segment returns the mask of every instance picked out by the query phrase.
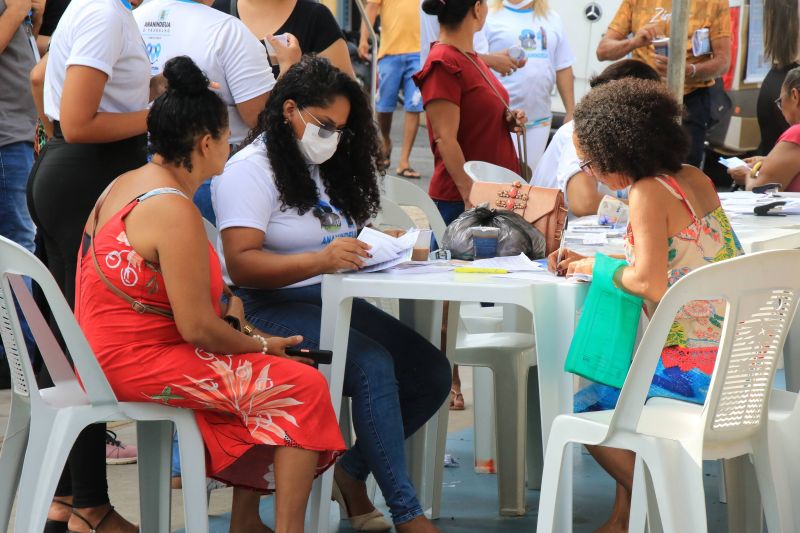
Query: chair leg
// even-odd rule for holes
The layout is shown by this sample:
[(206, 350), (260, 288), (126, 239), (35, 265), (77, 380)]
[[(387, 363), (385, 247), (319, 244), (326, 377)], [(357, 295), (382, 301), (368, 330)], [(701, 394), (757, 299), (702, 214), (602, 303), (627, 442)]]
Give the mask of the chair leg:
[[(139, 487), (141, 531), (169, 533), (170, 529), (171, 497), (170, 481), (171, 457), (173, 430), (172, 423), (168, 421), (138, 421), (137, 426), (137, 435), (139, 474)], [(182, 472), (188, 470), (181, 457)], [(204, 490), (206, 482), (202, 481), (200, 487)], [(179, 446), (184, 446), (179, 434)]]
[(526, 421), (528, 366), (527, 359), (522, 353), (514, 357), (497, 358), (497, 364), (493, 368), (495, 375), (495, 421), (497, 429), (497, 473), (500, 516), (520, 516), (525, 514), (525, 461)]
[(81, 430), (87, 426), (67, 413), (60, 413), (57, 418), (51, 418), (48, 412), (43, 412), (32, 418), (30, 434), (20, 480), (15, 518), (14, 533), (28, 533), (42, 531), (46, 520), (46, 516), (62, 472), (71, 449)]
[(184, 518), (187, 532), (195, 533), (208, 533), (208, 500), (206, 492), (205, 450), (201, 435), (191, 413), (186, 413), (193, 418), (181, 417), (175, 420), (179, 437), (179, 452), (182, 468), (182, 486), (184, 513)]
[(673, 441), (661, 441), (654, 444), (644, 451), (638, 450), (650, 474), (658, 506), (658, 513), (665, 533), (708, 533), (703, 482), (702, 461), (691, 457), (687, 451), (678, 443)]
[(729, 533), (760, 533), (763, 528), (761, 498), (757, 488), (758, 484), (755, 478), (755, 472), (748, 455), (724, 461), (726, 487)]
[(551, 430), (546, 451), (543, 472), (536, 531), (540, 533), (554, 533), (560, 477), (565, 452), (569, 449), (568, 445), (570, 441), (559, 430), (559, 422), (557, 418)]
[(788, 533), (797, 530), (792, 514), (792, 508), (795, 503), (791, 498), (792, 491), (784, 476), (774, 465), (782, 455), (770, 456), (769, 449), (766, 439), (759, 439), (754, 444), (753, 463), (760, 493), (768, 530), (772, 532)]
[(30, 428), (30, 407), (28, 403), (22, 401), (16, 396), (12, 396), (11, 409), (5, 435), (0, 452), (0, 531), (7, 531), (12, 507), (19, 482)]
[(526, 453), (527, 479), (527, 490), (539, 490), (541, 486), (543, 466), (544, 465), (541, 416), (538, 377), (538, 369), (535, 365), (529, 368), (527, 388), (527, 420), (526, 424), (527, 430)]

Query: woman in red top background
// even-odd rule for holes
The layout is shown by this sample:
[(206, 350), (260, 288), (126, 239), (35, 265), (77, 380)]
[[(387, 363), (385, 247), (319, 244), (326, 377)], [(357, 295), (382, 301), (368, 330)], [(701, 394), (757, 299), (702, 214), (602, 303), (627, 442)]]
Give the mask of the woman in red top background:
[[(521, 132), (528, 120), (522, 110), (508, 111), (509, 94), (473, 48), (473, 35), (483, 27), (488, 13), (487, 0), (425, 0), (422, 4), (423, 11), (438, 18), (440, 29), (439, 41), (433, 44), (424, 66), (413, 78), (421, 91), (428, 124), (428, 132), (435, 165), (428, 193), (436, 204), (446, 224), (451, 224), (465, 209), (473, 181), (462, 168), (466, 161), (485, 161), (518, 172), (519, 163), (514, 146), (508, 134), (509, 130)], [(465, 408), (456, 366), (454, 367), (450, 408), (460, 410)]]
[(748, 167), (741, 166), (728, 171), (736, 183), (745, 186), (747, 190), (770, 183), (779, 183), (783, 190), (789, 192), (800, 192), (800, 67), (796, 67), (788, 72), (782, 86), (779, 98), (774, 102), (790, 126), (780, 137), (767, 156), (756, 156), (745, 159)]

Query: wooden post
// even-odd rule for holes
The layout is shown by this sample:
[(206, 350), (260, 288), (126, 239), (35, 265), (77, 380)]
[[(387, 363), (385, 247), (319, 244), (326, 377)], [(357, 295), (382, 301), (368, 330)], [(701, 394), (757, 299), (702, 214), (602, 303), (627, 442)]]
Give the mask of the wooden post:
[(668, 86), (680, 103), (683, 102), (688, 28), (689, 8), (689, 0), (673, 0), (672, 7), (671, 27), (669, 49), (668, 78)]

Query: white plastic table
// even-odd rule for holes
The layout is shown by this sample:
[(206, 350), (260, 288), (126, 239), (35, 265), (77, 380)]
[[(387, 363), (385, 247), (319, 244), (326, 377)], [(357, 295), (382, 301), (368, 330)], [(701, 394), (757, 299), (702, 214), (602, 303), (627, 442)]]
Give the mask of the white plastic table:
[[(434, 274), (398, 275), (381, 273), (367, 274), (325, 275), (322, 284), (322, 317), (320, 347), (333, 350), (333, 363), (323, 370), (329, 382), (332, 402), (338, 417), (341, 400), (352, 303), (354, 297), (392, 298), (414, 301), (418, 330), (434, 344), (438, 346), (441, 321), (430, 320), (436, 315), (436, 304), (445, 301), (453, 302), (450, 313), (456, 317), (458, 302), (488, 302), (516, 305), (532, 313), (536, 343), (542, 423), (542, 436), (545, 447), (553, 420), (559, 414), (573, 412), (573, 390), (572, 375), (562, 371), (576, 323), (576, 317), (589, 287), (544, 274), (538, 280), (523, 280), (495, 277), (483, 274), (460, 274), (448, 272)], [(311, 531), (327, 533), (332, 479), (332, 469), (315, 481), (311, 497)], [(566, 526), (559, 531), (571, 530), (572, 489), (572, 462), (568, 460), (562, 472), (560, 518)], [(420, 478), (418, 465), (412, 468), (412, 477)], [(429, 502), (434, 499), (432, 494), (424, 494), (421, 499)], [(435, 486), (425, 489), (430, 492), (437, 490)]]

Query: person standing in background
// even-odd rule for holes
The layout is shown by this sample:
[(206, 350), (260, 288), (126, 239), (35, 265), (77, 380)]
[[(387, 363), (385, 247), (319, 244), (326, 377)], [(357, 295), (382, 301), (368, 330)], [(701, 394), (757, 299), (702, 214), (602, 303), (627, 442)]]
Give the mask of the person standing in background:
[(405, 115), (402, 146), (396, 173), (399, 177), (412, 178), (420, 178), (420, 174), (410, 167), (409, 158), (419, 126), (420, 115), (423, 110), (421, 93), (414, 83), (412, 77), (420, 68), (420, 21), (418, 7), (410, 0), (369, 0), (366, 6), (367, 20), (362, 21), (358, 54), (364, 60), (370, 58), (369, 33), (366, 23), (374, 26), (377, 16), (381, 17), (380, 45), (378, 55), (378, 93), (375, 104), (380, 129), (382, 136), (384, 157), (379, 163), (379, 168), (386, 169), (390, 166), (392, 148), (391, 129), (393, 114), (396, 107), (400, 90), (403, 91)]
[[(14, 241), (33, 253), (35, 229), (26, 204), (26, 193), (28, 177), (33, 164), (34, 150), (33, 143), (36, 125), (36, 112), (27, 76), (38, 60), (35, 39), (41, 25), (44, 3), (40, 0), (33, 4), (30, 0), (0, 0), (0, 93), (0, 235)], [(5, 360), (5, 350), (0, 344), (0, 389), (10, 389), (10, 372)], [(25, 326), (25, 332), (29, 347), (33, 348), (32, 336)]]
[[(332, 65), (355, 79), (346, 40), (332, 13), (325, 5), (313, 0), (230, 0), (231, 14), (240, 19), (256, 37), (267, 47), (266, 36), (289, 33), (297, 38), (302, 54), (316, 54), (330, 61)], [(275, 79), (279, 77), (281, 70), (278, 57), (269, 56)]]
[(777, 143), (779, 138), (790, 126), (774, 103), (781, 93), (781, 88), (788, 72), (799, 65), (798, 60), (800, 53), (800, 15), (797, 0), (764, 0), (763, 24), (764, 32), (764, 54), (773, 65), (760, 86), (757, 102), (757, 116), (761, 138), (758, 153), (763, 156), (767, 155)]
[[(729, 70), (731, 55), (731, 20), (728, 0), (708, 0), (689, 3), (689, 17), (686, 52), (684, 105), (686, 112), (683, 122), (684, 128), (691, 137), (691, 143), (685, 163), (698, 167), (703, 163), (706, 136), (711, 120), (711, 100), (709, 88), (714, 85), (715, 79)], [(596, 53), (599, 60), (617, 60), (631, 54), (633, 58), (643, 61), (653, 67), (664, 79), (667, 75), (668, 56), (656, 54), (653, 44), (655, 39), (669, 36), (669, 22), (671, 18), (672, 0), (623, 0), (605, 35), (599, 44)]]
[[(551, 106), (551, 95), (556, 85), (566, 111), (565, 122), (571, 121), (574, 107), (574, 77), (572, 67), (575, 57), (565, 36), (560, 16), (550, 8), (547, 0), (496, 0), (487, 18), (486, 29), (490, 52), (512, 50), (512, 56), (527, 58), (523, 67), (499, 79), (510, 95), (511, 107), (523, 109), (529, 118), (526, 128), (527, 162), (531, 170), (535, 169), (547, 146), (552, 119)], [(530, 182), (535, 186), (558, 188), (554, 175), (550, 179)]]
[[(50, 43), (49, 59), (44, 63), (43, 112), (54, 126), (54, 135), (44, 147), (32, 170), (28, 185), (28, 207), (43, 241), (47, 256), (47, 265), (71, 308), (75, 301), (76, 258), (82, 242), (84, 224), (99, 195), (115, 177), (146, 163), (146, 120), (150, 89), (150, 64), (128, 0), (72, 0), (60, 20)], [(137, 528), (116, 513), (109, 503), (105, 465), (105, 424), (96, 424), (83, 429), (74, 445), (56, 491), (56, 497), (47, 516), (49, 520), (77, 533), (96, 530), (101, 522), (109, 531), (134, 532)]]
[[(232, 148), (241, 143), (249, 129), (255, 126), (259, 114), (263, 109), (270, 91), (276, 82), (263, 47), (239, 19), (210, 7), (214, 0), (152, 0), (135, 11), (134, 16), (145, 43), (151, 66), (151, 75), (155, 76), (162, 72), (167, 61), (178, 56), (188, 56), (212, 80), (219, 84), (218, 94), (227, 106), (231, 131), (229, 142)], [(204, 218), (215, 224), (215, 216), (210, 200), (210, 179), (198, 188), (194, 200)], [(297, 52), (295, 59), (299, 60), (299, 48), (296, 44), (296, 39), (292, 38), (293, 47)], [(286, 48), (271, 37), (267, 37), (274, 46)], [(196, 35), (203, 35), (204, 39), (198, 39)]]

